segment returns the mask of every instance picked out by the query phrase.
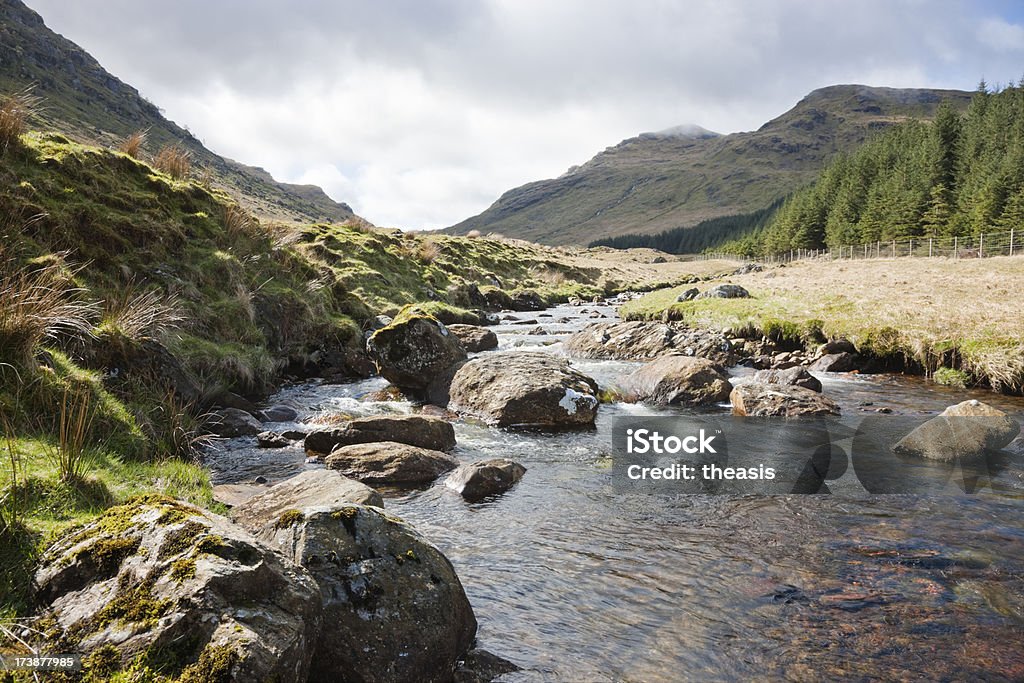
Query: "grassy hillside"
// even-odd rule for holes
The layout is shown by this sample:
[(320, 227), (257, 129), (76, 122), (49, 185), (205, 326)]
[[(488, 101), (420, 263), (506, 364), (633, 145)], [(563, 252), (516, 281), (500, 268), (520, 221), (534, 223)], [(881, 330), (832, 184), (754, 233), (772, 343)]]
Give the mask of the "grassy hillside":
[(180, 145), (192, 154), (197, 174), (210, 173), (216, 183), (240, 199), (245, 207), (261, 216), (282, 220), (343, 222), (357, 219), (347, 205), (333, 201), (319, 187), (291, 185), (277, 182), (265, 171), (224, 158), (208, 150), (191, 133), (165, 118), (154, 104), (141, 97), (137, 90), (109, 73), (93, 58), (75, 44), (47, 28), (41, 17), (18, 0), (0, 0), (0, 92), (16, 92), (30, 86), (46, 102), (35, 122), (40, 128), (59, 130), (75, 140), (113, 146), (134, 132), (148, 131), (144, 153), (152, 157), (165, 145)]
[(971, 95), (961, 91), (907, 90), (847, 85), (815, 90), (789, 111), (755, 131), (724, 136), (644, 135), (621, 142), (557, 179), (539, 181), (508, 191), (484, 212), (446, 230), (459, 235), (472, 230), (488, 231), (550, 244), (585, 244), (597, 239), (633, 233), (653, 233), (693, 225), (710, 218), (754, 212), (812, 181), (836, 152), (856, 148), (875, 132), (903, 120), (931, 117), (941, 101), (948, 100), (956, 107), (965, 108)]
[(1021, 258), (999, 257), (980, 260), (912, 259), (838, 262), (808, 261), (722, 280), (745, 286), (753, 296), (747, 299), (703, 299), (678, 304), (675, 299), (685, 287), (657, 291), (622, 307), (622, 316), (632, 319), (678, 319), (713, 328), (753, 329), (773, 337), (786, 337), (798, 344), (812, 334), (848, 338), (863, 352), (886, 358), (900, 358), (931, 374), (943, 368), (965, 372), (970, 383), (985, 383), (997, 390), (1020, 393), (1024, 388), (1024, 323), (1018, 303), (1024, 299), (1024, 280), (1020, 279)]

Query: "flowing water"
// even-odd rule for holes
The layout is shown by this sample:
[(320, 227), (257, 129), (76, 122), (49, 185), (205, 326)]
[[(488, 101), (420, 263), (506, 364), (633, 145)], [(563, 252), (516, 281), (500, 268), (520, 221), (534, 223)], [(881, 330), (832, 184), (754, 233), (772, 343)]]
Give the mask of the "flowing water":
[[(529, 472), (509, 493), (472, 505), (439, 483), (421, 490), (386, 492), (386, 509), (408, 521), (439, 546), (455, 565), (479, 619), (479, 645), (525, 668), (501, 680), (638, 681), (789, 679), (1024, 679), (1024, 446), (1017, 440), (993, 477), (1001, 485), (973, 495), (912, 495), (666, 496), (622, 493), (613, 486), (610, 473), (611, 421), (618, 415), (658, 413), (641, 405), (602, 405), (594, 432), (553, 434), (511, 433), (463, 420), (455, 423), (460, 460), (508, 457), (525, 464)], [(951, 390), (910, 377), (824, 377), (824, 389), (852, 420), (885, 408), (897, 415), (927, 415), (968, 398), (978, 398), (1024, 418), (1024, 401), (988, 393)], [(346, 385), (303, 384), (285, 389), (271, 401), (300, 406), (304, 415), (339, 412), (355, 416), (418, 409), (406, 402), (365, 400), (386, 383), (378, 378)], [(613, 307), (597, 305), (517, 315), (496, 328), (502, 347), (560, 352), (563, 335), (594, 321), (590, 316), (615, 316)], [(261, 474), (273, 482), (309, 467), (300, 449), (262, 450), (237, 440), (224, 443), (208, 462), (218, 483), (248, 481)], [(572, 364), (604, 385), (638, 365), (624, 362), (576, 361)], [(941, 477), (949, 466), (922, 461), (920, 467)], [(843, 492), (842, 477), (832, 487)]]

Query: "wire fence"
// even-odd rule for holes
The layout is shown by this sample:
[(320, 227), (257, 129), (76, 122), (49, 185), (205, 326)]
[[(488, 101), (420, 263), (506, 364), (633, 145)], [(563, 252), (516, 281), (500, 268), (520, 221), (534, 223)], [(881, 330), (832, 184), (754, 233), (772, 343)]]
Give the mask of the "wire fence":
[(710, 252), (698, 257), (705, 260), (720, 259), (751, 261), (768, 264), (783, 263), (806, 259), (871, 259), (913, 257), (978, 258), (1001, 256), (1024, 256), (1024, 231), (1011, 230), (1007, 232), (985, 233), (976, 236), (926, 237), (907, 238), (900, 240), (880, 240), (863, 244), (819, 249), (796, 249), (766, 256), (750, 257), (728, 252)]

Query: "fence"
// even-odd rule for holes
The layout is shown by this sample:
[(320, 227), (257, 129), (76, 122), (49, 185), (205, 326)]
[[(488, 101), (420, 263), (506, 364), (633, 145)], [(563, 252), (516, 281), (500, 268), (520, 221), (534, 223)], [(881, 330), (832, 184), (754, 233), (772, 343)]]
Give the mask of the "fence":
[(877, 241), (859, 245), (842, 246), (823, 249), (795, 249), (785, 252), (758, 257), (745, 257), (738, 254), (722, 252), (712, 252), (701, 255), (703, 259), (727, 259), (753, 261), (769, 264), (790, 262), (803, 259), (854, 259), (914, 257), (979, 258), (999, 256), (1024, 256), (1024, 234), (1015, 230), (1006, 232), (986, 233), (975, 236), (943, 237), (918, 237), (899, 240)]

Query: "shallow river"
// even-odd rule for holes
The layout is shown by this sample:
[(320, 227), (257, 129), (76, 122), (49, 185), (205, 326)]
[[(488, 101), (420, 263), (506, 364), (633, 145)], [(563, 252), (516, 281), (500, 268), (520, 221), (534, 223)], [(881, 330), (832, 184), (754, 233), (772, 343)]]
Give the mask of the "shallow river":
[[(517, 487), (494, 500), (470, 505), (440, 483), (423, 490), (386, 493), (386, 508), (411, 523), (441, 548), (454, 564), (479, 617), (479, 645), (520, 665), (524, 671), (501, 680), (642, 681), (788, 679), (1024, 679), (1024, 445), (1013, 442), (997, 476), (998, 492), (922, 496), (858, 494), (841, 479), (830, 483), (837, 495), (745, 496), (664, 496), (616, 491), (610, 475), (611, 421), (617, 414), (655, 414), (642, 406), (602, 405), (594, 432), (547, 435), (503, 432), (461, 420), (455, 424), (460, 460), (509, 456), (529, 469)], [(1024, 401), (988, 393), (951, 390), (913, 378), (875, 376), (823, 378), (824, 390), (852, 420), (887, 407), (896, 415), (928, 415), (967, 398), (978, 398), (1024, 418)], [(408, 403), (360, 400), (386, 384), (378, 378), (346, 385), (306, 384), (287, 388), (271, 400), (301, 407), (304, 415), (338, 411), (355, 416), (416, 409)], [(307, 467), (301, 449), (259, 450), (237, 440), (223, 443), (209, 461), (217, 483), (250, 481), (259, 474), (275, 482)], [(538, 324), (504, 323), (496, 328), (502, 348), (522, 347), (560, 353), (563, 335), (592, 321), (591, 312), (614, 318), (612, 307), (589, 306), (515, 315)], [(573, 365), (605, 385), (637, 364), (575, 360)], [(922, 462), (921, 468), (940, 478), (948, 466)]]

